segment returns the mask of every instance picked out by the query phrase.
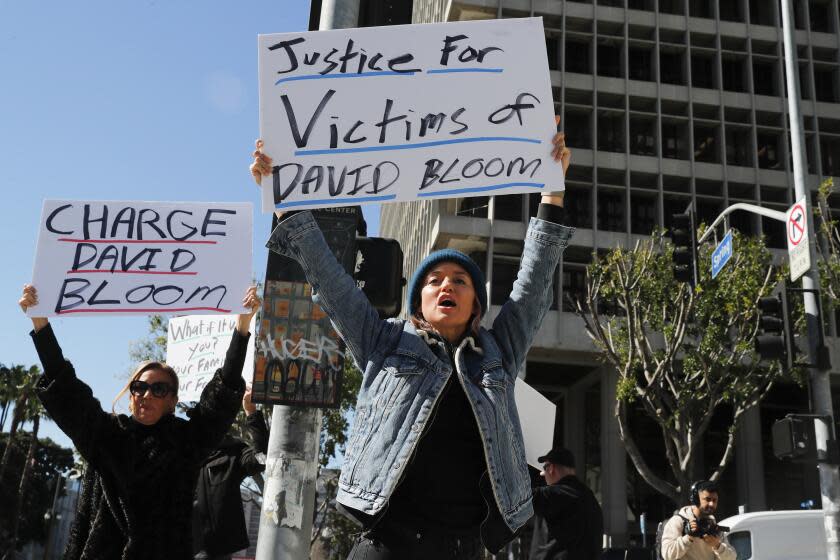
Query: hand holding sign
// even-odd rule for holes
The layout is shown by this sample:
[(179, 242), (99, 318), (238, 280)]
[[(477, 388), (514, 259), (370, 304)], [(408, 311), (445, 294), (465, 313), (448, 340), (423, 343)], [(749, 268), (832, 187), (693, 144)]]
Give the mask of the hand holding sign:
[[(25, 283), (23, 290), (23, 294), (18, 303), (25, 314), (28, 308), (37, 305), (38, 303), (37, 291), (34, 286)], [(33, 317), (31, 318), (33, 325), (34, 331), (37, 332), (43, 328), (48, 324), (48, 320), (44, 317)]]
[(237, 318), (237, 329), (241, 335), (245, 335), (249, 333), (250, 325), (252, 319), (259, 309), (261, 305), (261, 301), (258, 295), (256, 286), (251, 286), (248, 289), (242, 301), (243, 306), (250, 311), (239, 314)]

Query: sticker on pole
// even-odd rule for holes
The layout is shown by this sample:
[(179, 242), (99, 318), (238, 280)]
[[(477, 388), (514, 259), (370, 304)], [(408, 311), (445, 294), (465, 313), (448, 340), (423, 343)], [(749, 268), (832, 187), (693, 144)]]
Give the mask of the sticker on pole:
[(788, 210), (786, 216), (786, 228), (791, 278), (792, 282), (798, 280), (811, 266), (808, 236), (807, 209), (806, 200), (804, 196)]

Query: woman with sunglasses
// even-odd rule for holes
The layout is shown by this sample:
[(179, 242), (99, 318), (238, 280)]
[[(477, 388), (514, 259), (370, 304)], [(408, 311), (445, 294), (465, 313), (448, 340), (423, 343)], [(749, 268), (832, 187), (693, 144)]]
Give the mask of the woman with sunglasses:
[[(204, 389), (199, 402), (189, 420), (174, 416), (178, 395), (178, 378), (173, 369), (161, 362), (145, 362), (138, 367), (115, 401), (128, 391), (130, 416), (104, 412), (88, 386), (77, 378), (73, 366), (64, 357), (47, 318), (33, 318), (32, 337), (44, 371), (39, 383), (38, 396), (51, 417), (71, 440), (88, 465), (84, 478), (75, 521), (65, 553), (64, 559), (98, 558), (105, 559), (192, 559), (191, 522), (194, 490), (202, 461), (215, 447), (225, 434), (236, 416), (245, 388), (241, 374), (250, 335), (249, 322), (261, 305), (255, 287), (250, 287), (242, 302), (251, 311), (240, 315), (224, 363)], [(37, 290), (26, 284), (18, 304), (24, 310), (37, 303)]]

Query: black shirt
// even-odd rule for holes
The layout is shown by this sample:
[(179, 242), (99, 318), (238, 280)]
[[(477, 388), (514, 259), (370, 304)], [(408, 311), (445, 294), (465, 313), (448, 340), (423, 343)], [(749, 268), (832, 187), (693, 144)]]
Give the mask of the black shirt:
[(603, 519), (601, 508), (591, 490), (574, 475), (569, 475), (552, 485), (534, 488), (533, 502), (535, 513), (535, 528), (530, 554), (530, 560), (595, 560), (601, 557), (602, 549)]

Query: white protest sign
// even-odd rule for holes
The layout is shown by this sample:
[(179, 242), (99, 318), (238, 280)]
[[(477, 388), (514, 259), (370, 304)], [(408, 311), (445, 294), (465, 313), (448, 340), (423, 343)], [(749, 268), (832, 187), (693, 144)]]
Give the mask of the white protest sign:
[(552, 139), (556, 131), (552, 93), (541, 17), (434, 24), (425, 24), (264, 35), (259, 36), (260, 129), (265, 153), (273, 159), (273, 175), (263, 178), (263, 210), (313, 208), (412, 200), (564, 190), (562, 168), (551, 159)]
[[(183, 317), (171, 318), (168, 323), (166, 363), (175, 370), (179, 377), (179, 400), (184, 401), (198, 401), (203, 388), (212, 378), (216, 370), (223, 365), (226, 353), (237, 322), (237, 316), (214, 316), (192, 315)], [(249, 343), (242, 375), (244, 379), (250, 381), (253, 375), (254, 355), (254, 337)], [(250, 333), (254, 332), (255, 318), (251, 318)]]
[(556, 410), (556, 405), (547, 399), (541, 394), (521, 379), (517, 378), (515, 385), (515, 400), (523, 433), (526, 460), (533, 467), (541, 469), (542, 465), (538, 462), (538, 457), (542, 456), (553, 447), (553, 440)]
[(39, 304), (27, 309), (27, 316), (34, 317), (74, 314), (138, 314), (187, 312), (228, 313), (244, 311), (241, 301), (251, 281), (252, 233), (252, 206), (248, 203), (177, 203), (171, 202), (46, 200), (43, 207), (32, 283), (38, 291)]

